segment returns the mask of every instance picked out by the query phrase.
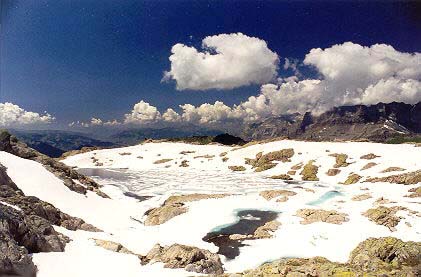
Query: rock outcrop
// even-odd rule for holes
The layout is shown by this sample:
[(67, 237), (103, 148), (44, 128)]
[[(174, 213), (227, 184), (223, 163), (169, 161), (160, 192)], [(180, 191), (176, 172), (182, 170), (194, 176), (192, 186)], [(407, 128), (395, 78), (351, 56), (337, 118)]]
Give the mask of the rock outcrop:
[(270, 152), (266, 154), (264, 154), (260, 152), (256, 155), (254, 159), (252, 159), (246, 158), (246, 159), (245, 163), (251, 165), (255, 170), (257, 172), (263, 171), (272, 168), (276, 166), (276, 162), (275, 164), (274, 161), (287, 162), (291, 162), (290, 158), (293, 157), (294, 153), (294, 149), (290, 148), (286, 149), (284, 149), (277, 151)]
[(7, 174), (7, 169), (0, 164), (0, 272), (0, 276), (17, 274), (19, 276), (35, 276), (35, 267), (29, 254), (41, 252), (60, 252), (64, 250), (65, 245), (70, 239), (55, 231), (52, 225), (57, 225), (72, 230), (100, 231), (98, 229), (79, 218), (74, 217), (62, 212), (52, 205), (33, 196), (26, 196), (17, 186)]
[(162, 262), (166, 268), (182, 268), (187, 271), (206, 274), (223, 274), (223, 269), (222, 264), (218, 255), (207, 250), (205, 250), (195, 247), (178, 244), (174, 244), (170, 246), (164, 247), (158, 244), (151, 249), (147, 255), (141, 258), (143, 264), (158, 262)]
[(190, 194), (188, 195), (170, 196), (164, 203), (161, 207), (154, 208), (150, 210), (145, 213), (146, 217), (144, 224), (148, 226), (157, 225), (163, 224), (174, 217), (182, 214), (187, 212), (188, 210), (187, 206), (185, 206), (185, 202), (198, 201), (204, 199), (216, 198), (220, 198), (228, 196), (227, 194)]
[(401, 174), (382, 177), (370, 178), (365, 181), (366, 182), (373, 182), (371, 183), (380, 182), (384, 182), (402, 184), (416, 184), (421, 183), (421, 169), (416, 171)]
[(379, 207), (370, 209), (363, 213), (363, 215), (367, 217), (372, 221), (379, 225), (382, 225), (388, 228), (392, 231), (396, 231), (395, 226), (400, 222), (401, 218), (395, 215), (397, 211), (401, 210), (403, 208), (398, 206), (389, 208), (390, 207), (380, 206)]
[[(62, 180), (65, 185), (71, 190), (79, 193), (86, 194), (87, 190), (96, 192), (99, 196), (108, 197), (99, 190), (100, 186), (91, 179), (79, 173), (71, 168), (60, 162), (43, 154), (40, 153), (21, 142), (15, 137), (5, 130), (0, 130), (0, 151), (4, 151), (19, 157), (35, 161), (41, 164), (49, 171)], [(76, 180), (84, 185), (79, 184), (73, 180)]]
[(336, 107), (320, 115), (314, 115), (309, 112), (304, 114), (297, 114), (283, 115), (276, 117), (267, 118), (261, 122), (252, 123), (246, 126), (243, 131), (242, 137), (248, 140), (257, 140), (275, 138), (275, 137), (282, 138), (321, 141), (346, 140), (366, 140), (383, 142), (392, 138), (411, 137), (417, 137), (421, 132), (421, 102), (413, 105), (409, 104), (393, 102), (388, 104), (380, 103), (370, 106), (360, 105)]
[(407, 277), (413, 277), (420, 276), (421, 272), (421, 242), (407, 242), (391, 237), (383, 238), (370, 238), (360, 243), (351, 253), (349, 257), (348, 262), (344, 264), (332, 262), (323, 257), (316, 257), (308, 259), (299, 258), (283, 259), (263, 264), (255, 269), (244, 271), (246, 272), (231, 274), (225, 274), (224, 277), (270, 277), (274, 276), (285, 277), (305, 276), (309, 277), (328, 276), (334, 276), (338, 277), (349, 276), (384, 276)]
[(317, 166), (313, 164), (315, 162), (312, 160), (305, 165), (304, 165), (303, 169), (300, 173), (301, 176), (303, 181), (318, 181), (319, 179), (317, 176), (318, 170), (318, 166)]
[(349, 220), (347, 214), (338, 212), (333, 210), (311, 209), (298, 209), (296, 215), (298, 216), (304, 219), (299, 223), (304, 224), (309, 224), (317, 222), (322, 222), (334, 224), (341, 224)]
[(266, 191), (262, 191), (258, 194), (267, 200), (269, 201), (270, 200), (274, 198), (280, 197), (280, 196), (288, 198), (284, 201), (288, 200), (289, 195), (290, 196), (293, 196), (297, 194), (296, 192), (287, 190), (264, 190)]

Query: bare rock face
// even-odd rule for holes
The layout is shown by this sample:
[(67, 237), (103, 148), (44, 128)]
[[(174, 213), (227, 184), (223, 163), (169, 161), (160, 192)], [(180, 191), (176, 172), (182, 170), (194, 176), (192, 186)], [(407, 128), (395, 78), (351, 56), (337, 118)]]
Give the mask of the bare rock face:
[(322, 222), (334, 224), (341, 224), (349, 220), (347, 214), (338, 212), (333, 210), (311, 209), (299, 209), (296, 214), (298, 216), (304, 219), (299, 223), (304, 224), (309, 224), (317, 222)]
[(302, 174), (302, 180), (305, 181), (318, 181), (319, 179), (317, 176), (318, 171), (318, 167), (312, 163), (314, 163), (314, 161), (312, 160), (305, 165), (303, 169), (300, 173), (301, 176)]
[(164, 203), (164, 204), (181, 203), (196, 201), (202, 200), (205, 199), (216, 199), (223, 198), (229, 196), (228, 194), (205, 194), (193, 193), (195, 194), (177, 195), (173, 195), (169, 197), (168, 198)]
[(373, 153), (369, 153), (369, 154), (364, 155), (360, 157), (360, 159), (364, 159), (369, 160), (374, 159), (379, 157), (381, 156), (378, 156)]
[(348, 155), (344, 154), (341, 154), (335, 153), (333, 154), (328, 155), (334, 157), (335, 157), (336, 161), (334, 165), (332, 166), (335, 168), (343, 167), (347, 167), (350, 163), (347, 162)]
[(164, 223), (176, 216), (186, 213), (188, 210), (184, 203), (186, 202), (197, 201), (204, 199), (216, 198), (220, 198), (228, 196), (227, 194), (189, 194), (187, 195), (171, 196), (166, 200), (162, 206), (152, 209), (146, 212), (147, 217), (144, 224), (148, 226), (155, 225), (159, 225)]
[(27, 251), (24, 247), (20, 247), (17, 242), (12, 239), (4, 233), (0, 231), (0, 276), (16, 276), (35, 277), (37, 269)]
[(29, 254), (41, 252), (60, 252), (64, 250), (66, 244), (69, 240), (67, 237), (55, 231), (52, 225), (57, 225), (72, 230), (100, 231), (98, 229), (79, 218), (73, 217), (60, 211), (52, 205), (37, 198), (32, 196), (26, 196), (16, 185), (7, 174), (6, 168), (0, 164), (0, 201), (10, 205), (11, 206), (0, 204), (0, 276), (8, 275), (29, 276), (35, 276), (36, 269)]
[(32, 196), (25, 196), (21, 190), (13, 182), (7, 174), (5, 167), (0, 164), (0, 200), (9, 204), (19, 207), (26, 216), (36, 216), (44, 219), (51, 224), (61, 226), (70, 230), (82, 230), (96, 232), (101, 230), (83, 221), (82, 219), (74, 217), (62, 212), (51, 204), (41, 200), (39, 198)]
[(406, 196), (408, 197), (413, 198), (416, 198), (421, 197), (421, 187), (416, 187), (418, 188), (413, 188), (408, 191), (412, 193)]
[(330, 169), (325, 173), (329, 176), (335, 176), (341, 172), (341, 170), (336, 168), (331, 168), (333, 169)]
[(228, 166), (229, 169), (233, 171), (244, 171), (247, 169), (243, 166)]
[(357, 174), (353, 173), (354, 174), (350, 174), (344, 182), (343, 184), (346, 185), (354, 184), (359, 182), (362, 177), (363, 176), (361, 176)]
[(32, 260), (28, 254), (42, 252), (62, 252), (69, 239), (63, 235), (55, 231), (48, 221), (35, 215), (26, 216), (22, 211), (0, 204), (0, 273), (8, 274), (13, 273), (20, 274), (26, 276), (35, 276), (35, 267)]
[(368, 163), (361, 168), (361, 170), (366, 170), (373, 167), (377, 165), (377, 164), (373, 162), (370, 162)]
[(385, 173), (397, 171), (405, 171), (405, 169), (400, 167), (389, 167), (381, 171), (381, 173)]
[(296, 195), (297, 193), (293, 191), (285, 190), (264, 190), (266, 191), (262, 191), (258, 194), (261, 196), (267, 200), (269, 200), (268, 201), (272, 199), (280, 196), (284, 196), (287, 197)]
[(405, 242), (399, 239), (392, 237), (386, 237), (384, 238), (370, 238), (362, 242), (354, 249), (350, 255), (348, 262), (352, 267), (365, 272), (374, 272), (383, 273), (383, 276), (420, 276), (421, 270), (421, 242)]
[[(0, 130), (0, 151), (4, 151), (22, 158), (32, 160), (42, 164), (46, 169), (62, 180), (64, 184), (71, 190), (85, 195), (88, 189), (95, 192), (102, 197), (109, 197), (100, 191), (100, 186), (90, 178), (83, 175), (62, 163), (39, 152), (29, 147), (25, 144), (17, 140), (17, 138), (13, 136), (5, 130)], [(85, 186), (83, 186), (73, 181), (73, 180), (77, 180)]]
[(149, 226), (154, 225), (158, 225), (162, 224), (166, 222), (174, 217), (187, 212), (188, 208), (182, 203), (172, 203), (170, 204), (166, 204), (160, 207), (156, 208), (153, 209), (147, 212), (147, 217), (144, 223), (145, 225)]
[(277, 151), (270, 152), (266, 154), (260, 153), (256, 154), (255, 159), (246, 159), (246, 164), (252, 165), (256, 172), (260, 172), (272, 168), (276, 166), (276, 162), (275, 164), (274, 161), (288, 162), (292, 161), (290, 159), (294, 154), (294, 149), (290, 148), (287, 149), (284, 149)]
[(361, 201), (366, 200), (372, 198), (371, 194), (368, 193), (357, 195), (351, 198), (353, 199), (350, 200), (355, 201)]
[(367, 217), (372, 221), (379, 225), (382, 225), (389, 228), (389, 230), (394, 231), (396, 231), (395, 226), (400, 222), (401, 218), (395, 215), (397, 211), (402, 210), (402, 207), (397, 206), (395, 207), (391, 207), (391, 208), (383, 206), (379, 206), (379, 207), (367, 210), (367, 211), (362, 214)]
[[(286, 174), (278, 174), (280, 175), (274, 175), (269, 177), (272, 179), (287, 180), (292, 180), (292, 177), (290, 175)], [(295, 175), (295, 172), (294, 173)]]
[(263, 264), (255, 269), (245, 271), (241, 273), (229, 274), (223, 275), (227, 277), (273, 277), (277, 276), (282, 277), (302, 277), (335, 276), (339, 277), (346, 276), (384, 276), (407, 277), (413, 277), (420, 276), (421, 272), (421, 242), (404, 242), (396, 238), (390, 237), (382, 238), (370, 238), (360, 243), (351, 253), (348, 262), (344, 264), (332, 262), (323, 257), (316, 257), (308, 259), (299, 258), (283, 259)]
[(129, 254), (133, 254), (133, 252), (132, 252), (119, 243), (114, 242), (105, 240), (98, 239), (94, 239), (95, 244), (98, 246), (110, 251), (120, 253)]
[(143, 264), (149, 263), (160, 262), (164, 263), (164, 266), (168, 268), (181, 268), (191, 272), (207, 274), (222, 274), (223, 272), (222, 264), (218, 255), (209, 251), (190, 246), (175, 244), (166, 247), (156, 244), (147, 255), (141, 258)]
[(416, 184), (421, 183), (421, 170), (416, 170), (418, 171), (411, 172), (395, 175), (384, 177), (369, 178), (364, 182), (373, 182), (371, 183), (380, 182), (384, 182), (402, 184)]

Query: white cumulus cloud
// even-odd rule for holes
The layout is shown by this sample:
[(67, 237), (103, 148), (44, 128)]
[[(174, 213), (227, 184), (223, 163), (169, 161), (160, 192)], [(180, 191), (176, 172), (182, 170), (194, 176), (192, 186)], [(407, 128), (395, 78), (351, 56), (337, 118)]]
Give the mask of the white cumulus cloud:
[(130, 113), (125, 115), (124, 123), (143, 124), (156, 122), (156, 121), (161, 119), (161, 115), (157, 108), (142, 100), (138, 103), (134, 105), (133, 109)]
[(182, 44), (177, 44), (172, 47), (172, 54), (169, 59), (171, 62), (171, 67), (170, 71), (164, 73), (164, 80), (172, 79), (176, 81), (176, 86), (178, 90), (192, 89), (196, 90), (219, 89), (230, 89), (252, 84), (263, 84), (272, 80), (277, 76), (277, 71), (279, 62), (279, 58), (277, 54), (269, 49), (266, 42), (258, 38), (248, 36), (241, 33), (235, 33), (231, 34), (223, 34), (205, 37), (202, 42), (202, 51)]
[(0, 103), (0, 126), (8, 127), (13, 126), (29, 125), (36, 124), (48, 124), (54, 121), (54, 117), (47, 113), (41, 114), (35, 112), (27, 111), (17, 105), (12, 103), (6, 102), (4, 103)]

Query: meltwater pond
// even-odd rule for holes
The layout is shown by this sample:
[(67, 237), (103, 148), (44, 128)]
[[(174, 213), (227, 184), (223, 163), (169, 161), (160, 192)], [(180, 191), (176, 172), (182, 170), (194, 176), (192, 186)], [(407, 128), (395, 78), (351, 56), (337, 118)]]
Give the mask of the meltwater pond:
[(90, 177), (102, 185), (111, 185), (119, 187), (122, 191), (134, 193), (143, 196), (152, 196), (174, 194), (199, 193), (218, 193), (245, 194), (260, 191), (266, 189), (271, 189), (292, 187), (300, 183), (297, 182), (288, 182), (267, 178), (263, 175), (258, 175), (254, 173), (223, 172), (215, 170), (184, 170), (162, 169), (148, 169), (141, 171), (136, 171), (125, 169), (85, 168), (81, 168), (77, 171)]
[(216, 227), (203, 238), (204, 241), (212, 243), (219, 247), (218, 254), (224, 255), (228, 259), (233, 259), (240, 254), (239, 248), (246, 245), (244, 241), (232, 239), (229, 236), (234, 234), (247, 235), (252, 235), (256, 231), (258, 227), (262, 226), (268, 222), (275, 220), (278, 216), (278, 213), (274, 211), (267, 211), (251, 209), (246, 209), (244, 210), (238, 210), (235, 212), (238, 220), (234, 223)]

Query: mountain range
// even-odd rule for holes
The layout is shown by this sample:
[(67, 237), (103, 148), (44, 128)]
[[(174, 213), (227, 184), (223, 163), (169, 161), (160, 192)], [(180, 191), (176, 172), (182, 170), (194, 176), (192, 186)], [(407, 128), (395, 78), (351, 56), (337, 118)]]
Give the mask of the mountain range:
[[(317, 141), (354, 140), (365, 140), (379, 142), (397, 143), (409, 141), (421, 142), (421, 102), (412, 105), (403, 103), (394, 102), (389, 104), (379, 103), (371, 106), (359, 105), (336, 107), (319, 115), (315, 115), (309, 112), (302, 114), (297, 113), (270, 117), (262, 121), (250, 123), (229, 132), (246, 141), (280, 138)], [(94, 134), (52, 130), (29, 131), (17, 130), (11, 130), (12, 134), (32, 148), (51, 157), (60, 157), (64, 152), (81, 149), (83, 147), (99, 147), (104, 148), (121, 146), (134, 145), (146, 139), (161, 139), (172, 138), (178, 139), (190, 137), (189, 141), (196, 140), (212, 142), (216, 135), (226, 132), (218, 130), (195, 126), (183, 126), (176, 128), (141, 128), (125, 130), (99, 138)]]

